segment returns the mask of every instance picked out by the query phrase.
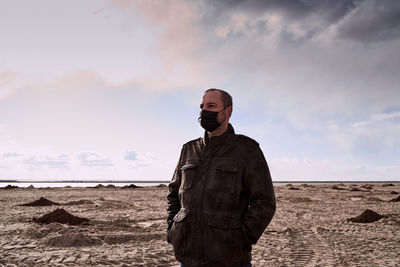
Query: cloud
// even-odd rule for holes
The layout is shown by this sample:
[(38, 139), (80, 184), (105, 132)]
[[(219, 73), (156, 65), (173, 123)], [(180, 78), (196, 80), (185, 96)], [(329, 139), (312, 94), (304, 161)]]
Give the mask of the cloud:
[(242, 11), (253, 15), (254, 16), (259, 16), (268, 13), (280, 14), (290, 21), (296, 21), (315, 14), (327, 17), (331, 22), (345, 15), (348, 9), (354, 6), (354, 1), (345, 0), (329, 1), (313, 0), (309, 1), (293, 0), (271, 0), (267, 1), (263, 0), (247, 1), (240, 0), (236, 1), (224, 0), (226, 1), (215, 1), (209, 0), (208, 4), (213, 8), (209, 8), (214, 16), (221, 13), (228, 13)]
[(58, 168), (63, 169), (61, 168), (66, 168), (70, 167), (69, 158), (67, 155), (63, 154), (60, 155), (56, 157), (46, 156), (32, 156), (27, 158), (22, 161), (22, 163), (34, 166), (35, 167), (41, 167)]
[[(5, 130), (0, 129), (1, 153), (8, 151), (18, 153), (20, 157), (8, 157), (1, 162), (13, 166), (14, 176), (104, 176), (119, 172), (123, 177), (165, 175), (171, 165), (158, 169), (165, 162), (176, 161), (182, 140), (201, 133), (196, 120), (198, 104), (203, 89), (214, 87), (226, 89), (233, 95), (235, 104), (234, 125), (239, 132), (247, 131), (250, 136), (256, 135), (262, 147), (271, 147), (278, 156), (300, 159), (290, 166), (309, 166), (303, 157), (316, 164), (315, 155), (329, 154), (337, 160), (352, 161), (355, 172), (370, 168), (377, 157), (381, 168), (386, 160), (395, 167), (399, 151), (398, 141), (399, 79), (400, 60), (397, 16), (398, 6), (397, 1), (346, 0), (194, 1), (174, 0), (156, 1), (114, 0), (111, 4), (85, 2), (77, 14), (75, 4), (49, 5), (41, 20), (37, 20), (37, 10), (45, 10), (42, 5), (32, 5), (28, 13), (3, 12), (9, 22), (0, 27), (7, 35), (4, 51), (18, 51), (18, 57), (3, 52), (0, 61), (8, 64), (8, 70), (0, 73), (0, 120)], [(59, 158), (53, 149), (69, 154), (70, 172), (47, 167)], [(77, 15), (73, 23), (65, 23), (72, 14)], [(18, 5), (4, 4), (19, 11)], [(23, 42), (29, 34), (32, 42)], [(6, 144), (19, 143), (19, 148)], [(30, 173), (31, 166), (40, 166)], [(77, 155), (81, 151), (95, 151)], [(43, 152), (38, 146), (46, 146)], [(64, 15), (57, 16), (60, 9)], [(55, 30), (60, 32), (54, 37)]]
[(394, 112), (392, 113), (384, 113), (374, 114), (371, 118), (372, 121), (380, 121), (389, 120), (400, 119), (400, 112)]
[(133, 151), (126, 151), (124, 157), (124, 159), (132, 161), (137, 160), (137, 152)]
[(109, 167), (114, 165), (111, 161), (111, 160), (107, 158), (103, 158), (99, 155), (91, 152), (89, 153), (83, 152), (85, 153), (80, 153), (78, 156), (81, 165), (88, 167)]
[(398, 137), (400, 136), (400, 112), (393, 112), (391, 113), (379, 113), (371, 115), (367, 120), (359, 121), (343, 125), (331, 124), (327, 126), (331, 131), (328, 135), (329, 142), (336, 145), (342, 149), (343, 153), (357, 159), (362, 160), (372, 165), (393, 164), (399, 164), (398, 156), (400, 153), (400, 141)]
[(0, 99), (7, 96), (11, 94), (15, 88), (17, 80), (17, 76), (18, 76), (16, 72), (12, 72), (8, 71), (6, 72), (0, 72)]
[(20, 157), (20, 154), (15, 152), (10, 152), (6, 153), (3, 153), (1, 157), (1, 158), (5, 159), (9, 158), (13, 158)]
[(162, 165), (158, 159), (154, 154), (150, 152), (144, 153), (138, 153), (135, 151), (126, 151), (124, 155), (125, 162), (120, 162), (121, 167), (122, 166), (126, 166), (129, 168), (138, 169), (153, 166), (156, 168), (156, 166)]
[(366, 0), (364, 1), (359, 1), (353, 9), (340, 21), (336, 27), (338, 37), (349, 39), (366, 43), (396, 39), (400, 36), (400, 1), (382, 0)]
[[(264, 31), (265, 34), (270, 35), (273, 31), (271, 20), (271, 16), (279, 17), (279, 24), (275, 24), (280, 34), (276, 36), (287, 41), (298, 39), (300, 32), (303, 37), (309, 36), (303, 40), (308, 40), (317, 35), (322, 33), (330, 28), (334, 28), (335, 34), (330, 38), (341, 38), (369, 43), (379, 41), (383, 41), (398, 38), (400, 30), (400, 4), (398, 1), (384, 0), (372, 0), (350, 1), (346, 0), (336, 1), (322, 1), (318, 0), (304, 1), (299, 0), (295, 1), (271, 1), (258, 0), (254, 1), (208, 1), (208, 9), (209, 13), (207, 18), (214, 16), (220, 18), (208, 20), (212, 22), (221, 23), (228, 18), (240, 14), (245, 14), (248, 18), (248, 26), (253, 27), (260, 24), (255, 22), (259, 22), (263, 21), (271, 31)], [(226, 28), (218, 27), (218, 35), (226, 36)]]
[[(19, 179), (37, 179), (41, 180), (68, 179), (82, 180), (89, 179), (116, 179), (120, 180), (129, 179), (166, 179), (166, 175), (172, 175), (175, 162), (168, 162), (168, 160), (159, 160), (153, 153), (138, 153), (136, 160), (127, 160), (121, 157), (120, 151), (110, 151), (102, 153), (92, 152), (84, 152), (77, 154), (75, 152), (53, 153), (45, 149), (41, 151), (37, 148), (30, 148), (25, 146), (24, 149), (18, 152), (8, 152), (0, 154), (0, 169), (2, 169), (1, 176)], [(134, 153), (127, 153), (132, 157)], [(131, 150), (125, 152), (134, 152)]]

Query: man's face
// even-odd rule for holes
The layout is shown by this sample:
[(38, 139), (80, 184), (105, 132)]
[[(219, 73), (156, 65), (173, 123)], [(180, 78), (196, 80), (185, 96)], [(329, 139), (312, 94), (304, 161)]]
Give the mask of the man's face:
[(219, 112), (218, 115), (217, 119), (219, 123), (224, 123), (222, 124), (228, 123), (230, 115), (232, 111), (232, 107), (227, 107), (229, 108), (224, 109), (224, 105), (221, 98), (221, 93), (218, 91), (211, 91), (204, 94), (202, 99), (202, 103), (200, 105), (200, 109), (210, 111)]
[(224, 108), (223, 101), (222, 103), (221, 97), (221, 93), (218, 91), (212, 91), (205, 93), (203, 97), (202, 102), (200, 105), (200, 109), (203, 110), (214, 111), (219, 112), (223, 110)]

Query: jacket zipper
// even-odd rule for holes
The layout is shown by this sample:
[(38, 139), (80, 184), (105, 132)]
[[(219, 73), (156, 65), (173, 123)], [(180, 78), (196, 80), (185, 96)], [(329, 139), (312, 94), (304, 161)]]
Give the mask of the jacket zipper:
[[(205, 191), (211, 173), (210, 171), (210, 167), (212, 164), (215, 155), (217, 151), (215, 147), (214, 147), (212, 151), (210, 153), (210, 157), (211, 161), (208, 162), (207, 170), (204, 175), (205, 179), (204, 178), (204, 183), (202, 188), (201, 199), (200, 204), (201, 202), (200, 211), (200, 223), (201, 221), (200, 228), (200, 252), (201, 250), (200, 257), (200, 261), (203, 262), (206, 260), (203, 247), (204, 231), (205, 225), (206, 225), (204, 217), (204, 210), (205, 202), (204, 204), (205, 195)], [(202, 160), (204, 155), (204, 151), (203, 150)]]

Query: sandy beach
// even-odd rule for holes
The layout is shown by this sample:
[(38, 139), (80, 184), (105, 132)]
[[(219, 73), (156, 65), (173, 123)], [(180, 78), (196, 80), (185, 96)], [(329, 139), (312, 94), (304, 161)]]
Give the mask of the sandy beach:
[[(172, 248), (165, 240), (167, 197), (167, 187), (122, 188), (114, 187), (86, 188), (73, 188), (28, 188), (0, 189), (0, 266), (179, 266), (174, 258)], [(292, 185), (276, 186), (275, 190), (277, 199), (277, 211), (270, 225), (253, 248), (253, 266), (400, 266), (400, 205), (398, 201), (400, 194), (400, 183), (347, 184)], [(89, 219), (74, 225), (55, 222), (49, 224), (38, 221), (43, 216), (52, 214), (58, 209), (69, 215)], [(21, 206), (41, 199), (42, 197), (59, 205), (43, 206)], [(367, 223), (350, 221), (349, 219), (358, 217), (359, 222), (375, 218), (367, 210), (381, 215), (377, 221)]]

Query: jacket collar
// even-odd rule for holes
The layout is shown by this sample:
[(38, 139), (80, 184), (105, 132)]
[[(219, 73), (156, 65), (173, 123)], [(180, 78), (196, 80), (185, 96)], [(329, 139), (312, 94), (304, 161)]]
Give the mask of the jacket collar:
[(203, 141), (204, 145), (211, 145), (218, 144), (225, 140), (230, 136), (235, 134), (235, 132), (231, 124), (229, 122), (227, 130), (221, 135), (210, 138), (209, 138), (206, 130), (204, 134)]

